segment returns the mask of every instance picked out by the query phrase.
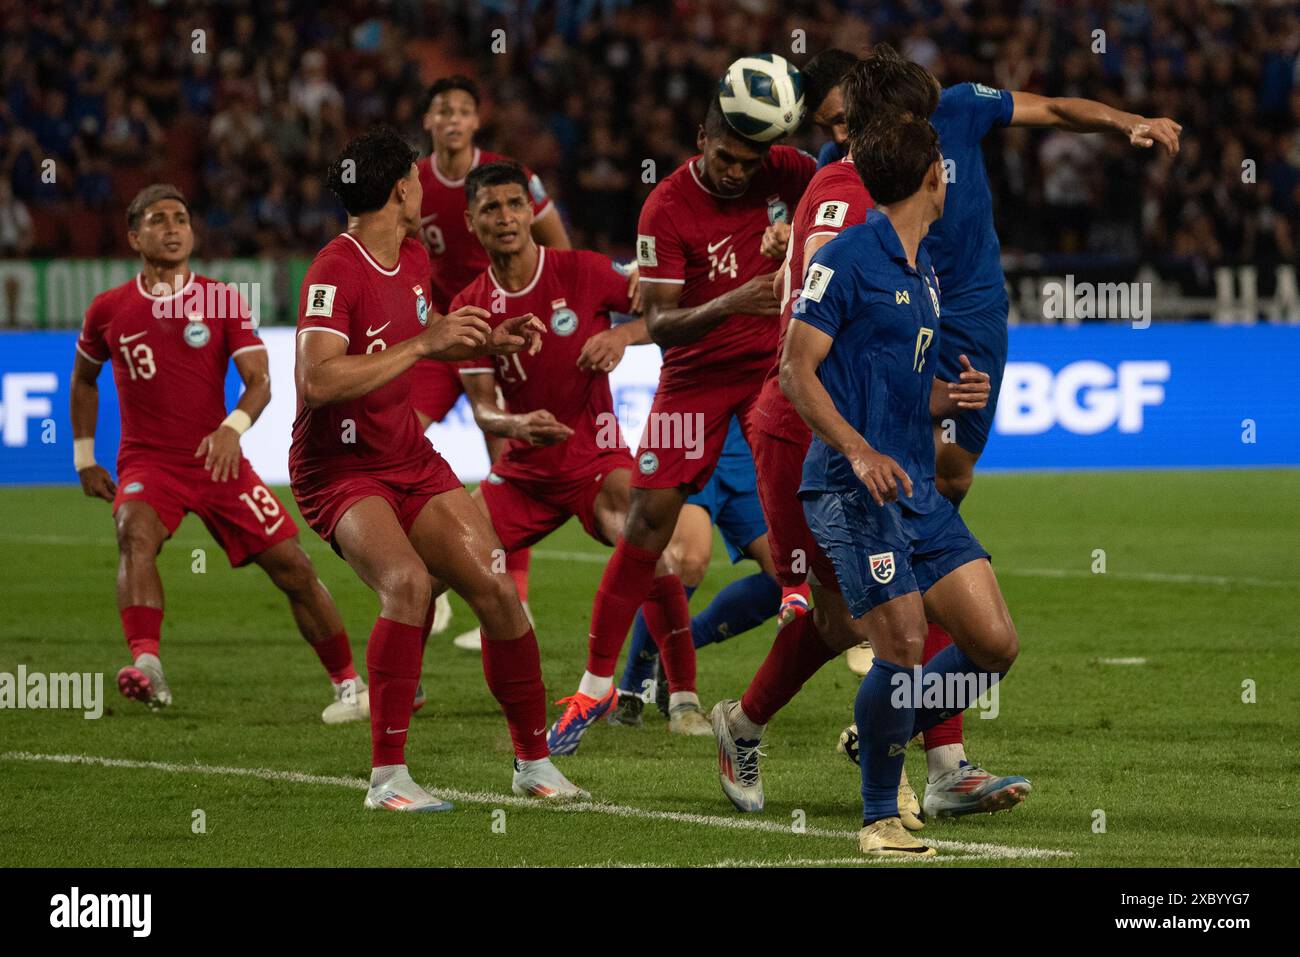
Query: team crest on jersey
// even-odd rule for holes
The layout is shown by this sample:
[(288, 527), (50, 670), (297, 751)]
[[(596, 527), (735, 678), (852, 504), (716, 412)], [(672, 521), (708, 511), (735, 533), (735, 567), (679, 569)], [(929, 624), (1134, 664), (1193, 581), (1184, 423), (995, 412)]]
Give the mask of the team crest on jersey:
[(770, 224), (783, 223), (789, 222), (789, 209), (787, 204), (781, 199), (779, 195), (773, 195), (767, 199), (767, 210)]
[(870, 555), (869, 560), (871, 576), (877, 583), (886, 584), (893, 579), (895, 571), (894, 555), (892, 551)]
[(657, 471), (659, 464), (658, 456), (652, 451), (645, 451), (638, 458), (638, 468), (643, 475), (650, 475)]
[(561, 298), (552, 301), (551, 305), (554, 310), (550, 318), (550, 326), (553, 332), (560, 336), (569, 336), (577, 329), (578, 317), (574, 311), (568, 307), (565, 299)]
[(193, 318), (184, 326), (183, 337), (186, 343), (193, 348), (201, 348), (209, 342), (211, 335), (210, 330), (201, 319)]
[(417, 318), (421, 326), (427, 325), (429, 308), (428, 303), (421, 285), (417, 284), (411, 288), (416, 296), (416, 310)]
[(142, 482), (131, 482), (122, 489), (125, 494), (135, 494), (143, 491), (144, 487)]

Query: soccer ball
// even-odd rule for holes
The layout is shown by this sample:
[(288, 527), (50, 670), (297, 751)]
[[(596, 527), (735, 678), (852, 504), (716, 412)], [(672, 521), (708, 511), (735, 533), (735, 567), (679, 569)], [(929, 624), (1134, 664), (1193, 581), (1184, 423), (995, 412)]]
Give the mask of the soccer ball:
[(773, 54), (760, 54), (740, 58), (732, 63), (719, 83), (719, 102), (727, 123), (744, 138), (760, 142), (769, 142), (792, 132), (801, 124), (805, 112), (802, 76), (784, 57)]

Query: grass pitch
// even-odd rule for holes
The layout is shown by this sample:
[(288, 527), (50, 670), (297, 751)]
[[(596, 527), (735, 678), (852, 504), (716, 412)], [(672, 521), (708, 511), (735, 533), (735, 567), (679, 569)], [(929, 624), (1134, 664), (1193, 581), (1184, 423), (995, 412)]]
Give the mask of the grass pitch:
[[(368, 770), (368, 727), (321, 725), (329, 682), (295, 631), (283, 600), (256, 567), (232, 572), (198, 521), (189, 517), (159, 558), (168, 603), (161, 652), (177, 703), (160, 716), (118, 696), (113, 675), (127, 659), (112, 595), (116, 556), (108, 507), (69, 488), (0, 490), (0, 671), (104, 672), (107, 712), (97, 721), (70, 711), (0, 711), (0, 866), (420, 865), (425, 866), (855, 864), (858, 773), (833, 747), (849, 720), (857, 680), (839, 661), (826, 667), (770, 726), (764, 768), (768, 807), (762, 815), (736, 815), (717, 787), (711, 739), (671, 737), (653, 707), (639, 730), (598, 724), (562, 769), (606, 804), (576, 811), (541, 808), (511, 798), (509, 738), (475, 656), (452, 648), (449, 637), (472, 624), (463, 602), (444, 640), (431, 640), (423, 671), (430, 702), (413, 723), (407, 752), (415, 779), (458, 802), (454, 813), (415, 816), (363, 812), (361, 787)], [(1296, 828), (1300, 689), (1297, 471), (980, 475), (963, 514), (991, 553), (1021, 637), (1022, 656), (1002, 688), (998, 719), (966, 718), (968, 753), (992, 771), (1027, 775), (1035, 787), (1027, 803), (1010, 813), (931, 823), (921, 835), (942, 849), (934, 863), (896, 865), (1165, 866), (1300, 865), (1300, 834)], [(582, 670), (590, 603), (607, 555), (572, 523), (534, 550), (531, 595), (550, 697), (570, 693)], [(705, 706), (740, 693), (771, 644), (771, 624), (700, 652), (700, 693)], [(306, 531), (303, 540), (341, 608), (359, 662), (377, 605), (373, 597), (320, 539)], [(754, 566), (728, 566), (719, 543), (710, 575), (691, 603), (700, 609), (723, 584)], [(914, 782), (924, 781), (924, 756), (914, 752), (907, 765)], [(206, 573), (192, 572), (194, 548), (206, 549)], [(69, 763), (52, 756), (83, 756), (98, 763)]]

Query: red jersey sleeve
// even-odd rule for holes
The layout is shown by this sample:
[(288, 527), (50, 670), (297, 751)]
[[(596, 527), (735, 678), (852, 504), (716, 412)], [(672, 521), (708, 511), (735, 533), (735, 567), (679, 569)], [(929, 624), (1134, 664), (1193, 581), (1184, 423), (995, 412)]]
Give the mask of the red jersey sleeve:
[(105, 329), (108, 318), (108, 311), (104, 306), (102, 296), (97, 296), (92, 302), (87, 310), (76, 345), (77, 351), (93, 363), (102, 364), (108, 360), (111, 354), (106, 340)]
[(624, 313), (631, 313), (631, 303), (628, 291), (630, 267), (623, 268), (604, 255), (586, 250), (580, 252), (581, 273), (579, 283), (592, 291), (592, 299), (600, 310)]
[(550, 212), (555, 208), (540, 177), (530, 169), (524, 166), (524, 172), (528, 179), (528, 191), (535, 219)]
[(336, 334), (349, 341), (353, 305), (348, 280), (353, 271), (352, 264), (338, 256), (326, 256), (315, 259), (304, 277), (299, 305), (298, 328), (299, 333), (309, 329), (323, 329)]
[(679, 283), (685, 284), (686, 249), (683, 240), (663, 199), (664, 182), (651, 193), (643, 206), (638, 220), (637, 251), (637, 263), (643, 281)]

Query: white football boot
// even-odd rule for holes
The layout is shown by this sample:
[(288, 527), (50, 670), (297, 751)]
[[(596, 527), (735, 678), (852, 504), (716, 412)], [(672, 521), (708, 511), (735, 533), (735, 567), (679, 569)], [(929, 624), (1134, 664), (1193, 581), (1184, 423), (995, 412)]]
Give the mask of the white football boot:
[(454, 807), (451, 803), (438, 799), (417, 785), (412, 779), (405, 764), (373, 769), (370, 786), (363, 803), (366, 809), (376, 810), (381, 809), (393, 811), (423, 813), (449, 811)]
[[(456, 636), (453, 640), (453, 645), (464, 650), (477, 652), (481, 651), (481, 631), (478, 625)], [(523, 601), (522, 606), (530, 625), (536, 625), (527, 602)]]
[(324, 724), (333, 725), (359, 721), (368, 719), (370, 714), (368, 689), (363, 680), (359, 677), (348, 679), (333, 686), (334, 701), (323, 710), (321, 717)]
[(924, 844), (912, 836), (903, 826), (898, 817), (892, 817), (878, 820), (862, 827), (859, 833), (859, 846), (862, 853), (870, 855), (916, 858), (933, 857), (936, 853), (934, 848)]
[(430, 636), (440, 634), (446, 631), (450, 624), (453, 614), (447, 592), (443, 591), (435, 600), (435, 610), (429, 633)]
[(964, 761), (959, 767), (942, 775), (926, 787), (923, 806), (926, 817), (950, 817), (976, 813), (992, 813), (1003, 810), (1010, 810), (1023, 801), (1032, 789), (1030, 782), (1022, 776), (995, 777), (977, 765)]
[(535, 797), (550, 801), (591, 801), (591, 795), (571, 782), (554, 766), (549, 757), (537, 760), (524, 761), (515, 758), (512, 790), (516, 795)]
[(668, 729), (670, 733), (681, 734), (689, 736), (709, 736), (712, 732), (712, 726), (709, 718), (705, 716), (698, 702), (683, 702), (674, 707), (670, 707)]
[(746, 813), (763, 811), (764, 799), (759, 760), (763, 755), (760, 749), (761, 739), (737, 739), (733, 737), (728, 714), (732, 705), (739, 702), (728, 700), (718, 702), (711, 711), (711, 724), (717, 746), (717, 756), (719, 780), (724, 793), (737, 809)]
[(865, 642), (848, 649), (845, 654), (846, 664), (853, 673), (861, 677), (867, 674), (874, 660), (874, 653), (869, 642)]
[(120, 692), (129, 699), (139, 701), (147, 705), (151, 710), (158, 711), (172, 704), (172, 695), (164, 676), (160, 660), (156, 655), (146, 653), (137, 657), (133, 665), (124, 667), (118, 672), (117, 681)]

